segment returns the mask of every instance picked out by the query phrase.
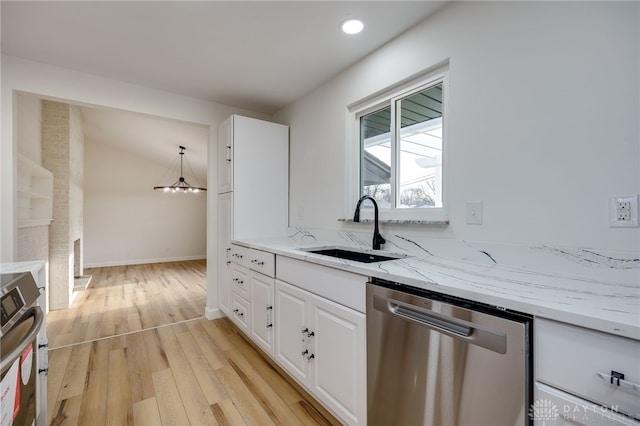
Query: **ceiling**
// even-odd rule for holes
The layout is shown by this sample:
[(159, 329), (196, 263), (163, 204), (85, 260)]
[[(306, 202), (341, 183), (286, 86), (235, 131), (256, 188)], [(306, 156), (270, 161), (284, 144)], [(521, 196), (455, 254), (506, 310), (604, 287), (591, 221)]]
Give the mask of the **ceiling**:
[[(271, 114), (312, 90), (432, 14), (447, 2), (440, 1), (10, 1), (2, 0), (1, 5), (1, 44), (3, 53), (106, 77), (253, 111)], [(110, 126), (111, 139), (123, 140), (129, 128), (138, 125), (141, 141), (144, 145), (144, 125), (152, 126), (154, 121), (142, 116), (126, 117), (126, 113), (98, 110), (91, 113), (84, 130), (100, 139), (105, 133), (98, 130)], [(365, 22), (364, 32), (348, 37), (339, 30), (340, 23), (350, 17), (358, 17)], [(143, 120), (135, 125), (130, 121), (137, 118)], [(129, 122), (117, 123), (118, 117)], [(184, 143), (173, 141), (170, 146)]]

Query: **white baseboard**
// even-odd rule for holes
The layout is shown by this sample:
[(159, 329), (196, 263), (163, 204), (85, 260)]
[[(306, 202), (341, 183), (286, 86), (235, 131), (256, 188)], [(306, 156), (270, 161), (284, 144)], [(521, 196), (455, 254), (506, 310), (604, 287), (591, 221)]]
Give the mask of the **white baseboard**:
[(209, 320), (220, 318), (224, 316), (224, 313), (218, 308), (212, 308), (206, 307), (205, 310), (205, 317)]
[(135, 265), (156, 263), (175, 262), (179, 261), (198, 260), (202, 260), (207, 258), (206, 255), (201, 255), (197, 256), (189, 256), (169, 258), (153, 259), (124, 260), (113, 261), (91, 262), (84, 262), (83, 268), (92, 268), (101, 267), (118, 266)]

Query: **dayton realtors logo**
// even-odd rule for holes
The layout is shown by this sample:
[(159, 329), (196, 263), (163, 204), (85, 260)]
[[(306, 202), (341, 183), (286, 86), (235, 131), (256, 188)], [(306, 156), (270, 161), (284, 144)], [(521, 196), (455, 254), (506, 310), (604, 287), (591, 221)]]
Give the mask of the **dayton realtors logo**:
[(618, 412), (618, 406), (605, 407), (595, 404), (588, 403), (580, 404), (579, 403), (573, 404), (570, 403), (557, 405), (552, 401), (547, 399), (538, 399), (529, 407), (529, 416), (537, 426), (550, 426), (563, 424), (567, 421), (571, 423), (598, 425), (605, 426), (622, 423), (630, 418), (625, 415)]
[(532, 420), (538, 424), (541, 422), (542, 426), (544, 426), (549, 422), (555, 422), (560, 417), (559, 411), (556, 405), (552, 402), (548, 400), (544, 399), (542, 400), (536, 400), (531, 406), (529, 410), (529, 414)]

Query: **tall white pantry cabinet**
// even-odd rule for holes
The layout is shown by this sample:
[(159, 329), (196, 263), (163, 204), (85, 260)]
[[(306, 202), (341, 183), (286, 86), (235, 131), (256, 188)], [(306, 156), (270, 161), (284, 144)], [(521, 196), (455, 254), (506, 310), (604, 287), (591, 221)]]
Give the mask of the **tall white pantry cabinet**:
[(218, 137), (217, 161), (218, 169), (218, 219), (217, 223), (218, 239), (218, 275), (219, 307), (229, 317), (231, 310), (232, 287), (231, 262), (231, 240), (285, 236), (288, 225), (288, 188), (289, 130), (288, 126), (236, 115), (232, 115), (218, 127)]

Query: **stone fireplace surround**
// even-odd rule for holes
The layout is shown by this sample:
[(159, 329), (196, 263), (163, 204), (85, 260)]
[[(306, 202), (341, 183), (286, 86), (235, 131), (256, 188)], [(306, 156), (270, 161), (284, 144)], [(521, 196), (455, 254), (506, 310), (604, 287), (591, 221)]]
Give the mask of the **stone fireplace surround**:
[(76, 275), (82, 276), (83, 265), (82, 252), (83, 213), (84, 141), (80, 108), (76, 106), (43, 99), (41, 107), (41, 129), (42, 165), (54, 174), (53, 205), (53, 221), (49, 228), (49, 299), (50, 309), (64, 309), (69, 307), (73, 301)]

